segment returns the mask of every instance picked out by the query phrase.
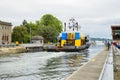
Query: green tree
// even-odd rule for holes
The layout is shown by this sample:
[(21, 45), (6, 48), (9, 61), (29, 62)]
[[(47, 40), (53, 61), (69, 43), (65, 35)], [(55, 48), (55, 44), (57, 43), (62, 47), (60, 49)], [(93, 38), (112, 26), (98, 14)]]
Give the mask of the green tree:
[(28, 23), (29, 28), (28, 31), (29, 29), (28, 33), (30, 33), (30, 27), (31, 29), (32, 36), (37, 35), (36, 32), (38, 28), (38, 27), (35, 23), (29, 22), (31, 23)]
[(57, 38), (57, 37), (62, 30), (62, 25), (61, 21), (57, 19), (57, 18), (50, 14), (45, 14), (47, 15), (43, 15), (40, 21), (36, 21), (36, 25), (38, 26), (37, 32), (35, 33), (37, 33), (45, 38), (45, 42), (49, 41), (56, 42)]
[(28, 24), (27, 20), (24, 19), (22, 23), (22, 25), (26, 27)]
[(48, 41), (52, 42), (56, 42), (57, 38), (57, 36), (60, 34), (56, 32), (58, 31), (54, 29), (56, 28), (53, 28), (49, 26), (46, 26), (42, 25), (44, 26), (39, 26), (37, 33), (38, 31), (38, 35), (40, 35), (44, 37), (45, 38), (45, 42), (49, 42)]
[(40, 21), (41, 24), (47, 26), (51, 26), (49, 27), (55, 28), (55, 31), (56, 29), (59, 34), (62, 30), (62, 22), (52, 15), (50, 14), (45, 14), (47, 15), (43, 15)]
[(29, 22), (26, 21), (28, 20), (23, 20), (21, 27), (22, 26), (23, 26), (27, 28), (27, 32), (30, 34), (31, 31), (33, 36), (38, 34), (36, 34), (37, 27), (38, 29), (37, 23)]
[(27, 31), (29, 34), (30, 30), (30, 26), (28, 22), (26, 22), (28, 21), (24, 19), (21, 25), (19, 26), (23, 26), (27, 28)]
[(30, 40), (30, 34), (33, 36), (38, 35), (43, 36), (45, 40), (45, 42), (49, 41), (54, 42), (56, 42), (57, 38), (57, 37), (62, 30), (62, 25), (61, 21), (57, 19), (57, 18), (50, 14), (45, 14), (47, 15), (43, 15), (41, 19), (36, 21), (35, 23), (31, 22), (27, 22), (27, 20), (23, 20), (22, 24), (21, 25), (16, 27), (13, 29), (12, 38), (14, 42), (17, 41), (26, 43), (27, 41), (27, 44)]
[(29, 41), (29, 37), (31, 36), (28, 35), (27, 28), (23, 26), (16, 26), (18, 27), (14, 27), (12, 35), (12, 41), (15, 42), (17, 41), (26, 43), (27, 42)]

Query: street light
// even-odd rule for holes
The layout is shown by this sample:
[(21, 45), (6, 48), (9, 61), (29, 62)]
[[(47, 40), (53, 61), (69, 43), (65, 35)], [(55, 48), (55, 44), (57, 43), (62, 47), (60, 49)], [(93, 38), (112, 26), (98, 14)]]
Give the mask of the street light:
[(30, 28), (30, 44), (31, 42), (31, 36), (32, 38), (31, 29), (31, 25)]

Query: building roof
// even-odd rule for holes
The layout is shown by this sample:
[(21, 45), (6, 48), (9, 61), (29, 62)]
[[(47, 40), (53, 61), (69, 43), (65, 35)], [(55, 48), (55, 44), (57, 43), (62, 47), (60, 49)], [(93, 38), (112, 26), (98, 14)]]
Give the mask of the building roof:
[(0, 20), (0, 25), (3, 25), (12, 26), (12, 23), (6, 22)]
[(120, 25), (112, 25), (111, 28), (118, 27), (120, 27)]
[(115, 30), (120, 30), (120, 25), (112, 25), (111, 27), (112, 31)]
[(45, 39), (41, 36), (34, 36), (33, 35), (32, 40), (42, 40)]

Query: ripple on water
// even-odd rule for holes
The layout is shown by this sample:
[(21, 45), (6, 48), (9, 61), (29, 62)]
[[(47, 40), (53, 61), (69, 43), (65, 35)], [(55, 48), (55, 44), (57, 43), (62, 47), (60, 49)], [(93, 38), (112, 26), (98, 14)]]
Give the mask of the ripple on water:
[(27, 53), (23, 53), (16, 56), (8, 56), (0, 57), (0, 79), (11, 80), (63, 80), (71, 74), (72, 74), (72, 72), (76, 70), (85, 63), (97, 54), (103, 48), (100, 46), (96, 46), (98, 47), (91, 47), (90, 49), (81, 51), (82, 52), (43, 52)]

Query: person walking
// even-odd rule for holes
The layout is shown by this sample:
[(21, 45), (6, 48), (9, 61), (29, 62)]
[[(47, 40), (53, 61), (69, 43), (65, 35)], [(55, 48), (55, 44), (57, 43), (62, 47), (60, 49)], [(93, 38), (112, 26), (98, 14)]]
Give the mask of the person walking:
[(108, 51), (109, 49), (111, 44), (108, 42), (107, 45)]

